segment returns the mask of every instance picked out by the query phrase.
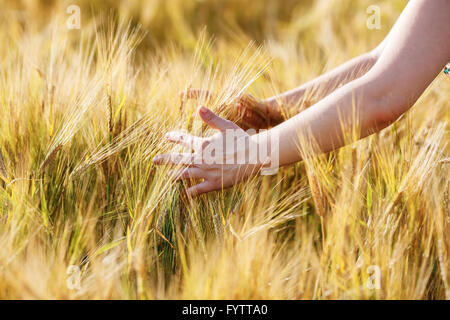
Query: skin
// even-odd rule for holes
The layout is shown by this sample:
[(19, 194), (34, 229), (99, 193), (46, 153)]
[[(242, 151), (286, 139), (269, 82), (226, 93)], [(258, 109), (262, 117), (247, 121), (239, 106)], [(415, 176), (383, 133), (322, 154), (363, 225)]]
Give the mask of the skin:
[(301, 156), (305, 141), (316, 141), (316, 152), (328, 152), (338, 148), (351, 141), (344, 140), (343, 131), (356, 127), (360, 128), (358, 138), (363, 138), (388, 126), (411, 107), (440, 72), (450, 58), (450, 20), (448, 16), (450, 9), (450, 0), (417, 0), (410, 1), (387, 37), (376, 49), (352, 60), (324, 75), (302, 86), (265, 101), (274, 114), (280, 102), (293, 103), (303, 100), (305, 93), (316, 87), (321, 85), (321, 100), (309, 108), (269, 130), (251, 136), (246, 134), (239, 126), (232, 122), (221, 118), (205, 107), (200, 107), (198, 111), (200, 117), (207, 124), (219, 132), (213, 136), (204, 138), (191, 136), (183, 133), (169, 133), (167, 137), (169, 141), (189, 146), (195, 152), (184, 154), (163, 154), (153, 158), (156, 165), (165, 164), (180, 165), (184, 168), (171, 173), (179, 179), (204, 179), (199, 183), (186, 189), (188, 195), (193, 196), (212, 191), (230, 187), (257, 173), (263, 166), (270, 165), (266, 160), (258, 159), (257, 163), (223, 164), (194, 163), (194, 156), (202, 158), (202, 152), (210, 145), (220, 145), (226, 142), (225, 130), (237, 130), (241, 138), (249, 142), (244, 146), (226, 154), (220, 152), (215, 155), (218, 160), (227, 157), (236, 157), (238, 152), (249, 154), (249, 145), (255, 144), (258, 146), (269, 145), (273, 136), (280, 137), (278, 147), (279, 165), (284, 166), (302, 160)]

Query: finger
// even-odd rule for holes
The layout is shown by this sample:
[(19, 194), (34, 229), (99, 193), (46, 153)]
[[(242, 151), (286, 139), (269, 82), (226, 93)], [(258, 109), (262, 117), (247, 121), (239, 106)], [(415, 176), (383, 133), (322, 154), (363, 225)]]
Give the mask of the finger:
[(257, 112), (263, 110), (259, 110), (257, 109), (261, 109), (262, 105), (258, 100), (249, 94), (244, 94), (239, 98), (238, 102), (242, 103), (245, 107), (253, 109)]
[(197, 196), (201, 194), (216, 190), (216, 187), (208, 181), (204, 181), (200, 183), (191, 187), (186, 190), (187, 195), (192, 197)]
[(201, 144), (203, 139), (185, 133), (172, 131), (173, 132), (168, 132), (165, 136), (169, 141), (182, 145), (191, 149), (196, 150)]
[(168, 175), (173, 178), (177, 181), (185, 179), (203, 179), (205, 176), (204, 172), (201, 169), (197, 168), (185, 168), (187, 169), (179, 170), (173, 170), (169, 171)]
[(228, 120), (222, 118), (213, 113), (211, 110), (203, 106), (199, 106), (198, 112), (201, 118), (206, 124), (215, 129), (222, 131), (224, 131), (228, 129), (240, 129), (240, 127), (234, 123)]
[(187, 100), (191, 99), (195, 99), (197, 100), (203, 97), (206, 100), (212, 100), (213, 96), (213, 95), (210, 91), (201, 89), (188, 89), (186, 90), (181, 92), (180, 95), (181, 99)]
[(237, 103), (236, 106), (236, 110), (239, 118), (242, 123), (246, 126), (251, 128), (258, 129), (267, 128), (267, 122), (256, 112), (252, 109), (249, 108), (241, 103)]
[(182, 153), (178, 154), (162, 154), (158, 155), (153, 158), (153, 163), (157, 165), (169, 164), (190, 166), (189, 165), (194, 165), (195, 155), (191, 153)]

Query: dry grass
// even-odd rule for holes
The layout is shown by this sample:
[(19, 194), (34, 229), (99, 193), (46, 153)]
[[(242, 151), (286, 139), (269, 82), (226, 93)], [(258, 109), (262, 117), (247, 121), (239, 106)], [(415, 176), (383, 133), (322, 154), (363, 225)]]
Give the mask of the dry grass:
[[(150, 161), (155, 154), (173, 147), (161, 139), (167, 130), (181, 129), (199, 133), (202, 126), (192, 113), (196, 107), (191, 101), (180, 108), (180, 90), (199, 87), (218, 93), (212, 101), (204, 97), (199, 100), (226, 116), (232, 111), (221, 106), (230, 104), (244, 91), (262, 98), (293, 87), (372, 47), (383, 38), (401, 11), (405, 1), (377, 1), (382, 10), (382, 30), (367, 30), (365, 9), (371, 1), (242, 1), (143, 1), (89, 2), (79, 0), (82, 10), (82, 30), (66, 30), (65, 25), (67, 2), (6, 1), (0, 22), (0, 185), (0, 298), (113, 299), (176, 299), (180, 298), (283, 299), (450, 299), (449, 120), (450, 81), (441, 75), (408, 113), (386, 130), (327, 155), (313, 157), (304, 153), (305, 162), (281, 169), (276, 176), (257, 177), (228, 191), (213, 193), (191, 201), (181, 192), (182, 184), (167, 180), (167, 168), (155, 168)], [(381, 270), (381, 288), (372, 289), (366, 285), (373, 265)], [(76, 274), (70, 266), (80, 267), (81, 285), (74, 290), (70, 284)]]

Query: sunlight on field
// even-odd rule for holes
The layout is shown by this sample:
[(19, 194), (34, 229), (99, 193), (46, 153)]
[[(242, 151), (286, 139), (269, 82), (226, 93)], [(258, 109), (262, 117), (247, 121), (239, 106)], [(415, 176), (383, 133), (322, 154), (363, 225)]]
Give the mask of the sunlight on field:
[[(378, 133), (326, 155), (308, 157), (297, 165), (281, 168), (275, 176), (258, 176), (229, 190), (214, 192), (192, 200), (183, 195), (183, 182), (174, 182), (167, 177), (167, 168), (154, 167), (151, 160), (159, 152), (180, 149), (163, 141), (167, 130), (184, 129), (198, 135), (203, 128), (194, 113), (198, 104), (191, 100), (182, 106), (179, 93), (188, 88), (204, 88), (217, 92), (217, 99), (200, 101), (223, 116), (233, 117), (230, 106), (243, 91), (261, 99), (292, 88), (376, 46), (385, 37), (407, 1), (377, 1), (381, 14), (381, 29), (367, 29), (369, 0), (265, 1), (248, 0), (58, 1), (1, 1), (0, 44), (0, 299), (428, 299), (450, 299), (450, 247), (449, 160), (450, 80), (441, 74), (412, 109), (389, 127)], [(68, 29), (67, 21), (72, 13), (65, 10), (72, 4), (80, 6), (80, 28)]]

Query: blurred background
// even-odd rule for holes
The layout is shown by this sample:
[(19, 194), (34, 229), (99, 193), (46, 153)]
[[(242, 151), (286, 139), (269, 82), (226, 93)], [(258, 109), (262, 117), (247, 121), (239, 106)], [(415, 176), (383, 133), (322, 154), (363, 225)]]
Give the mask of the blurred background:
[[(0, 34), (5, 33), (6, 38), (18, 38), (25, 34), (41, 36), (46, 29), (48, 38), (54, 21), (64, 27), (71, 14), (69, 7), (74, 4), (80, 8), (80, 29), (68, 30), (66, 36), (74, 40), (75, 47), (82, 37), (95, 29), (95, 20), (111, 15), (122, 21), (131, 22), (132, 27), (140, 26), (144, 35), (135, 51), (136, 65), (154, 53), (173, 48), (181, 50), (187, 55), (193, 55), (201, 32), (206, 34), (206, 39), (215, 39), (217, 53), (215, 57), (226, 54), (228, 48), (243, 48), (250, 42), (263, 45), (269, 53), (273, 70), (283, 73), (283, 81), (272, 80), (276, 91), (290, 89), (350, 59), (375, 47), (387, 34), (407, 2), (406, 0), (282, 0), (147, 0), (66, 1), (44, 0), (0, 0), (3, 9), (0, 15)], [(368, 10), (372, 6), (379, 8), (380, 22), (379, 28), (368, 29), (367, 22), (373, 12)], [(252, 89), (257, 94), (263, 94), (256, 84)]]
[[(80, 6), (82, 27), (88, 25), (92, 17), (110, 11), (126, 19), (130, 19), (136, 24), (140, 24), (149, 32), (144, 43), (148, 46), (170, 42), (175, 42), (185, 46), (193, 45), (199, 31), (206, 26), (208, 33), (218, 36), (231, 36), (230, 30), (239, 30), (252, 39), (259, 42), (269, 39), (289, 38), (294, 41), (314, 39), (331, 48), (333, 43), (327, 43), (332, 34), (339, 34), (345, 41), (377, 43), (390, 28), (401, 10), (406, 4), (407, 0), (379, 1), (367, 0), (258, 0), (127, 0), (92, 0), (65, 1), (47, 0), (2, 0), (2, 16), (20, 15), (23, 28), (42, 28), (55, 16), (65, 12), (70, 5)], [(380, 6), (381, 17), (381, 29), (372, 31), (368, 40), (366, 21), (369, 15), (365, 10), (372, 5)]]

